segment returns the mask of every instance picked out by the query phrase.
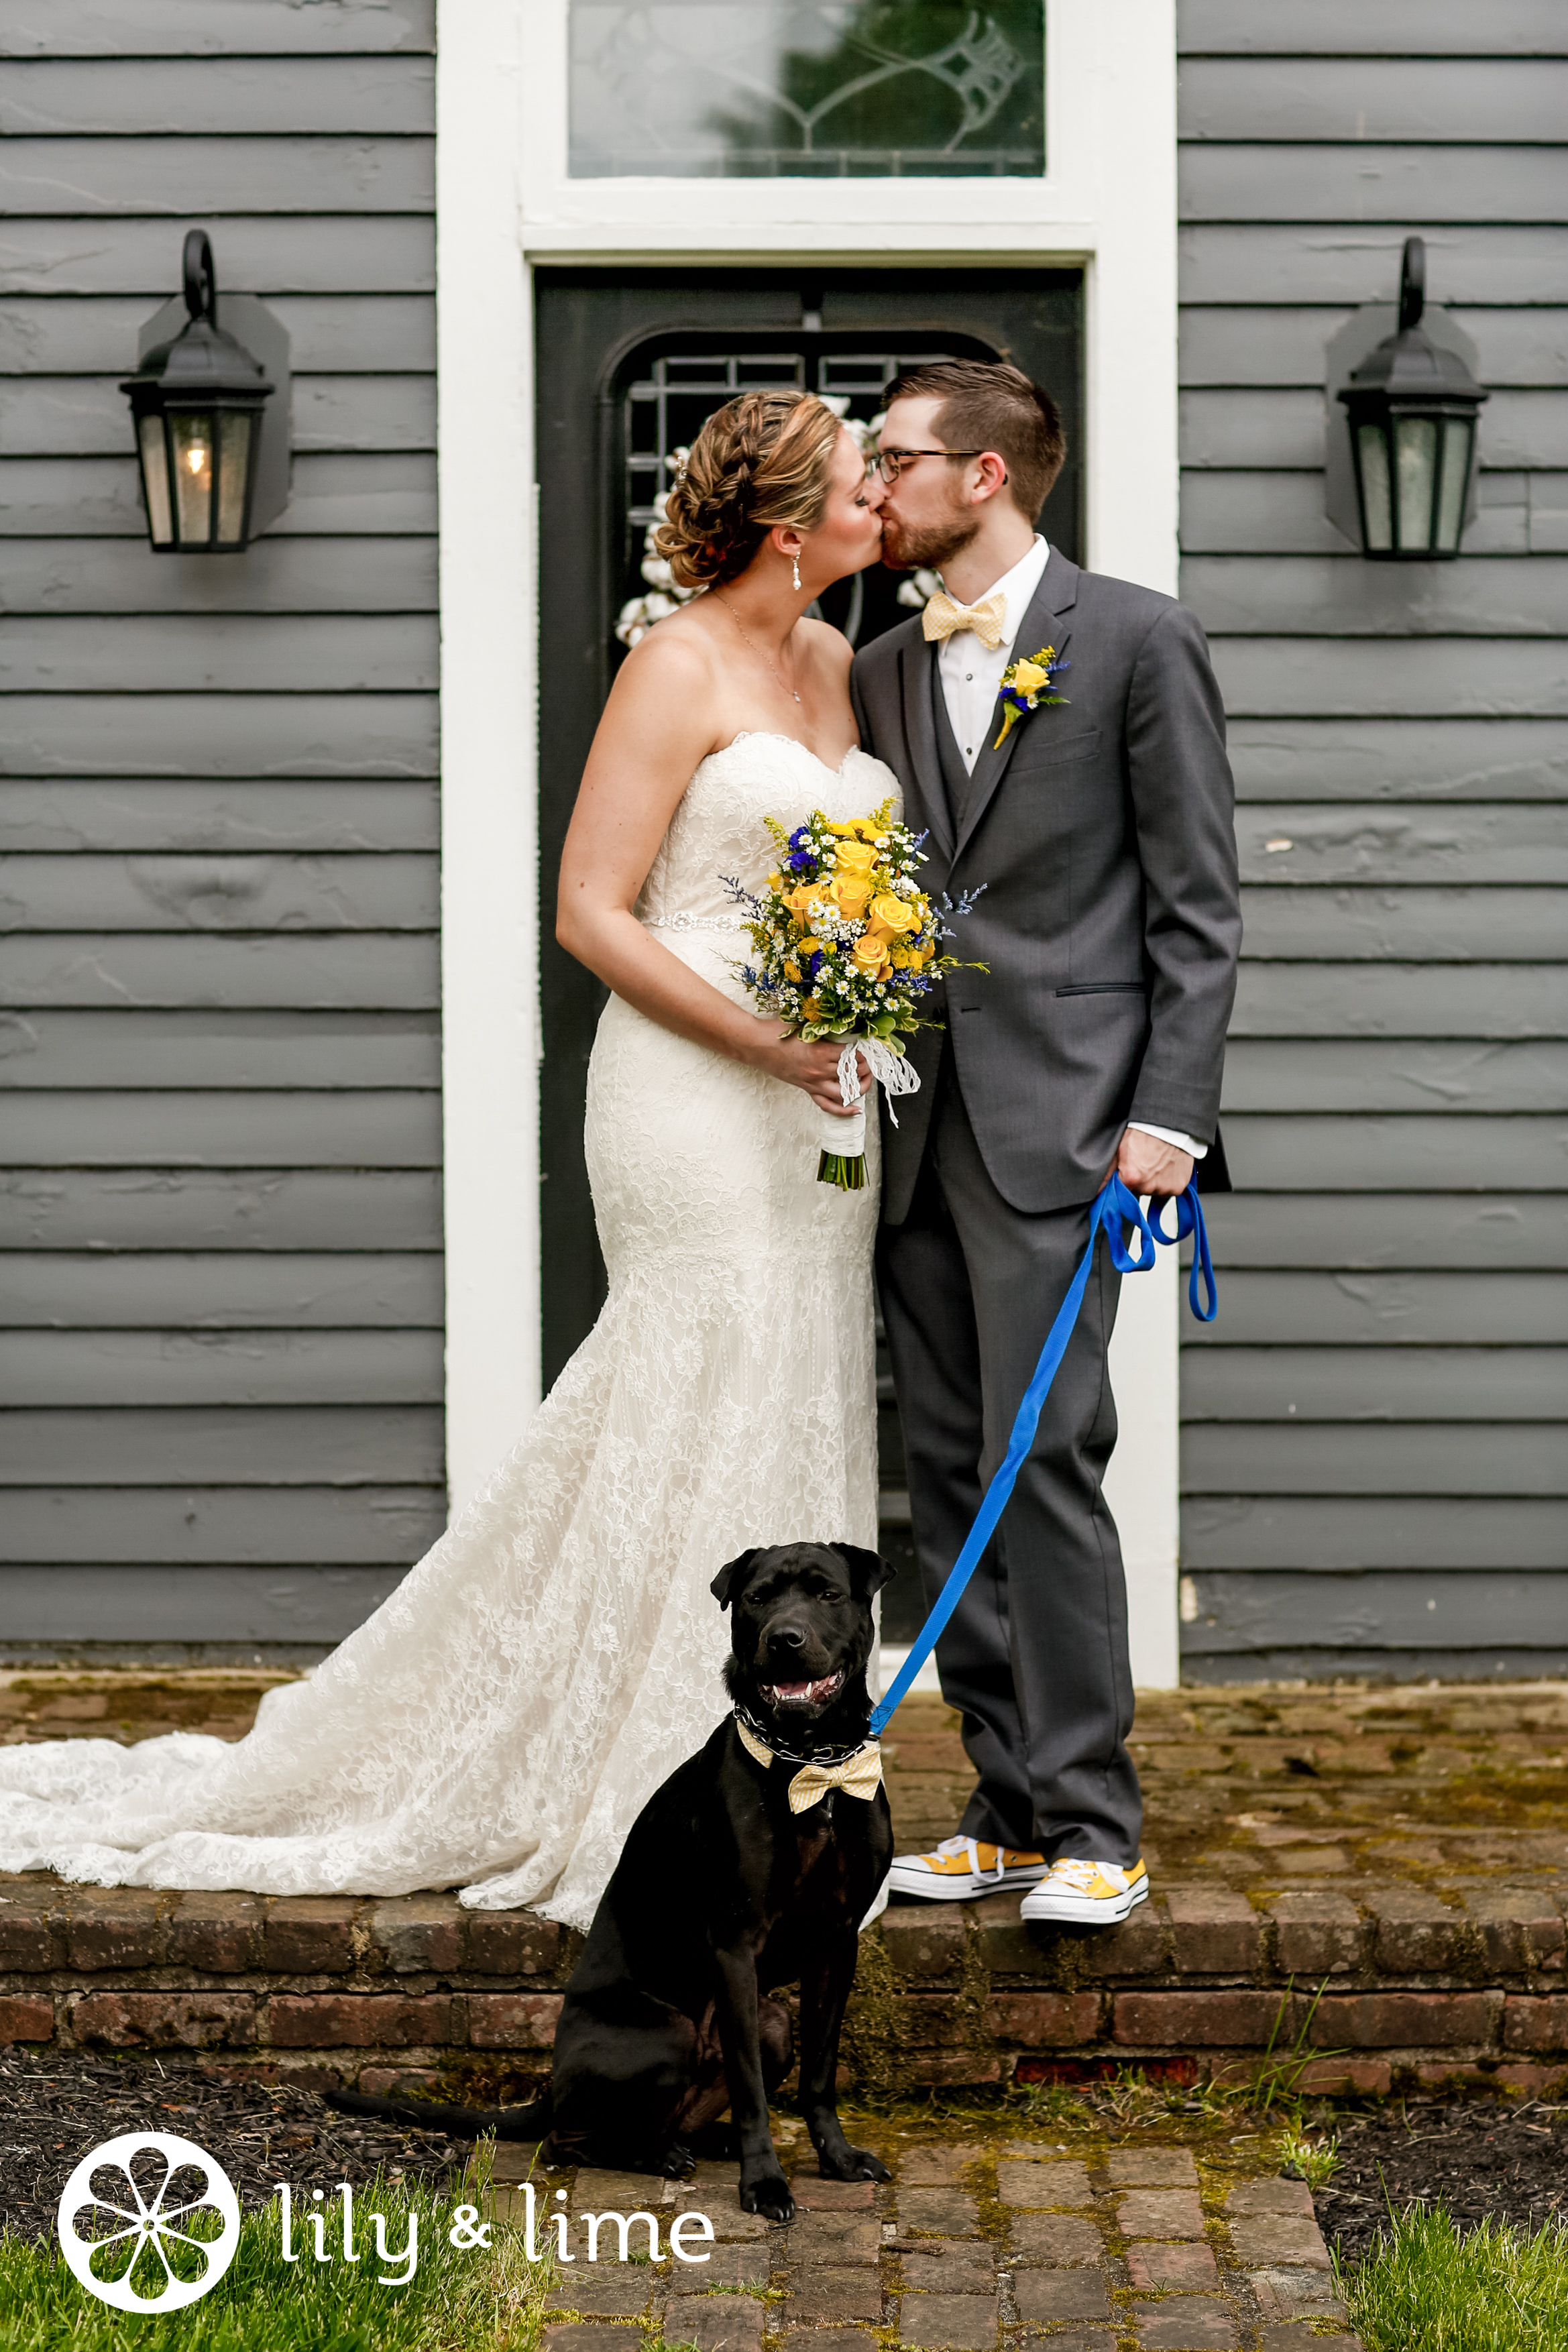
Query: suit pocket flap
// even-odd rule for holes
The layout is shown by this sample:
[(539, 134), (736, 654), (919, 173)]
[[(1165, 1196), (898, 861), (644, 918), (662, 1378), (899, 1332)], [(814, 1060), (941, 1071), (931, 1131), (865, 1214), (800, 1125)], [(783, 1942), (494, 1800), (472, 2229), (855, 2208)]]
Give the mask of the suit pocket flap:
[(1039, 712), (1027, 725), (1024, 741), (1020, 745), (1016, 765), (1030, 772), (1091, 757), (1099, 749), (1101, 741), (1101, 730), (1093, 729), (1065, 736), (1056, 734), (1047, 724), (1049, 712)]

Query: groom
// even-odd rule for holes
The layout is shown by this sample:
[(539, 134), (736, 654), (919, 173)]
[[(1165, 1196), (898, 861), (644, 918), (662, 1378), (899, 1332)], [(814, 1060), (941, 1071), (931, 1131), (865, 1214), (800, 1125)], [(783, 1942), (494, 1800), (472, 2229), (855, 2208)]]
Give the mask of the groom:
[[(952, 951), (986, 968), (955, 972), (912, 1053), (922, 1084), (885, 1130), (879, 1278), (908, 1458), (914, 1538), (927, 1605), (935, 1600), (1005, 1451), (1015, 1413), (1089, 1234), (1090, 1204), (1114, 1166), (1135, 1194), (1180, 1193), (1214, 1136), (1240, 930), (1232, 796), (1220, 698), (1199, 625), (1178, 603), (1136, 585), (1084, 572), (1035, 533), (1035, 520), (1065, 457), (1056, 405), (1014, 367), (963, 361), (920, 367), (892, 384), (879, 447), (886, 562), (940, 569), (944, 584), (919, 617), (872, 642), (855, 658), (851, 688), (863, 743), (900, 775), (907, 823), (929, 832), (927, 888), (984, 889)], [(1146, 1897), (1139, 1782), (1126, 1746), (1133, 1714), (1122, 1562), (1100, 1483), (1117, 1433), (1106, 1362), (1120, 1280), (1104, 1248), (1008, 1510), (937, 1648), (942, 1682), (979, 1779), (955, 1837), (893, 1864), (893, 1893), (948, 1900), (1023, 1885), (1026, 1918), (1112, 1924)], [(1041, 704), (1000, 741), (1004, 667), (1048, 652), (1066, 706)]]

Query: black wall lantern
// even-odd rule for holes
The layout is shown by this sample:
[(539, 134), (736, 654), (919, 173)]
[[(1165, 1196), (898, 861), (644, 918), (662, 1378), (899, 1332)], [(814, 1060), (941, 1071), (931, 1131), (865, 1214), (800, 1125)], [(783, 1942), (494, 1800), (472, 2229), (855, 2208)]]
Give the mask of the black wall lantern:
[(1405, 241), (1396, 333), (1378, 344), (1337, 394), (1348, 414), (1363, 554), (1375, 561), (1452, 559), (1458, 554), (1473, 468), (1479, 409), (1489, 396), (1455, 350), (1440, 348), (1420, 324), (1425, 302), (1425, 246), (1420, 236)]
[(121, 384), (132, 404), (150, 541), (159, 551), (239, 551), (247, 546), (251, 532), (264, 405), (275, 389), (258, 360), (218, 324), (212, 246), (205, 231), (192, 228), (184, 239), (183, 275), (186, 322), (179, 333), (147, 351), (135, 374)]

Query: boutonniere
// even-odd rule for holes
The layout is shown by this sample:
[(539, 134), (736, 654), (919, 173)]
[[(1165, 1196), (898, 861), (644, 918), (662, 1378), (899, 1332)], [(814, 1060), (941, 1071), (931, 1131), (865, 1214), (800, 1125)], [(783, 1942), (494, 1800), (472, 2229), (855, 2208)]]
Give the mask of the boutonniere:
[(1001, 748), (1017, 720), (1032, 713), (1037, 707), (1065, 704), (1068, 698), (1050, 690), (1057, 674), (1071, 665), (1068, 660), (1057, 660), (1054, 646), (1041, 648), (1033, 657), (1016, 659), (1005, 669), (999, 689), (1001, 698), (1007, 706), (1006, 716), (993, 748)]

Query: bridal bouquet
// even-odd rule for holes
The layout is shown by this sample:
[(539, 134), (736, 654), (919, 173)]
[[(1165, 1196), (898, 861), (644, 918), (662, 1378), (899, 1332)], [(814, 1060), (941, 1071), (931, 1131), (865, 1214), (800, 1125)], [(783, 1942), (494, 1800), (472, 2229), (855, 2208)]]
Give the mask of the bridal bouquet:
[[(755, 960), (736, 968), (760, 1006), (809, 1043), (828, 1037), (842, 1043), (837, 1078), (845, 1105), (860, 1103), (859, 1055), (890, 1097), (917, 1090), (920, 1077), (905, 1059), (900, 1035), (937, 1025), (921, 1007), (942, 973), (963, 967), (939, 944), (954, 936), (944, 917), (969, 912), (975, 892), (934, 907), (915, 878), (924, 838), (891, 819), (889, 800), (868, 815), (836, 823), (817, 810), (792, 833), (768, 819), (778, 862), (758, 894), (724, 877), (732, 896), (745, 908)], [(852, 1119), (824, 1113), (818, 1179), (849, 1191), (865, 1187), (865, 1111), (860, 1107)]]

